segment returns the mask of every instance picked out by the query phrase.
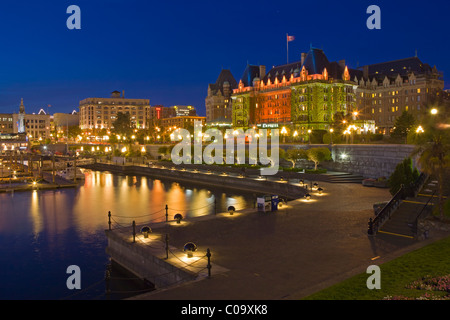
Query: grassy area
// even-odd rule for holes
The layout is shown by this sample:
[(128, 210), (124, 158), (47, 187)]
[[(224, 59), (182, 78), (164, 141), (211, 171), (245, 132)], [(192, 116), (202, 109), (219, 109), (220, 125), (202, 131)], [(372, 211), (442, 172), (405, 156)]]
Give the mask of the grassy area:
[[(388, 296), (393, 297), (401, 297), (418, 298), (425, 295), (433, 295), (450, 299), (450, 237), (434, 243), (379, 266), (381, 271), (381, 289), (368, 289), (366, 285), (366, 281), (371, 274), (361, 274), (305, 298), (305, 300), (381, 300)], [(411, 283), (420, 280), (426, 276), (437, 277), (446, 277), (448, 292), (442, 291), (419, 290), (407, 288)]]

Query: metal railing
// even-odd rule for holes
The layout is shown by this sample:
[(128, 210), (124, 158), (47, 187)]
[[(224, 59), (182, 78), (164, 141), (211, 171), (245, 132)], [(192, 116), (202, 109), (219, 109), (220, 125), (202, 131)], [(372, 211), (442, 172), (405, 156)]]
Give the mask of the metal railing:
[(403, 185), (400, 189), (386, 205), (382, 209), (373, 220), (371, 217), (368, 224), (368, 235), (375, 235), (384, 223), (391, 218), (392, 215), (397, 209), (401, 203), (402, 200), (409, 196), (415, 197), (417, 192), (421, 189), (428, 177), (428, 175), (421, 173), (414, 183), (408, 186)]
[(415, 219), (412, 226), (412, 230), (414, 235), (417, 236), (418, 234), (418, 225), (419, 221), (426, 210), (426, 209), (430, 208), (430, 202), (432, 202), (434, 198), (437, 191), (438, 190), (435, 190), (421, 210), (420, 212)]

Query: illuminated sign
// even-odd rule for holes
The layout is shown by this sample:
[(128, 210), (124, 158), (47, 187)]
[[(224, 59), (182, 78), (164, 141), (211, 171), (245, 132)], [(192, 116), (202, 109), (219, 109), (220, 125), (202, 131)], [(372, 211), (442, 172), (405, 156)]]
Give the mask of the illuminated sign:
[(267, 128), (277, 128), (279, 127), (278, 123), (264, 123), (260, 124), (257, 124), (258, 129), (259, 128), (264, 128), (262, 129)]

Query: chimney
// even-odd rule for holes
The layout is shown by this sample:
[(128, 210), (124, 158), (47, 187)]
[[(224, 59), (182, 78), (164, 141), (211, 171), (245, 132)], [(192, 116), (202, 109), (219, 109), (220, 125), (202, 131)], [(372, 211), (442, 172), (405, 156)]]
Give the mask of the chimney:
[(345, 69), (346, 64), (345, 63), (345, 58), (344, 60), (340, 60), (338, 63), (341, 69)]
[(369, 67), (370, 66), (367, 65), (363, 66), (363, 78), (366, 79), (368, 78), (368, 73)]
[(307, 54), (308, 53), (301, 53), (301, 64), (302, 66), (306, 58)]
[(260, 71), (259, 69), (260, 76), (259, 77), (261, 80), (265, 75), (266, 71), (266, 67), (262, 65), (260, 65), (259, 67)]
[(125, 94), (123, 89), (122, 94), (122, 98), (125, 98)]

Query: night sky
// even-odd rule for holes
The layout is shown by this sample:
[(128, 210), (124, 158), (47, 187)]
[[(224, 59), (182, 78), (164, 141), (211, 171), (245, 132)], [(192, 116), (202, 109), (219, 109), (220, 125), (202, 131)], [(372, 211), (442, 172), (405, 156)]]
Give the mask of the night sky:
[[(289, 43), (289, 62), (300, 60), (301, 52), (307, 52), (310, 45), (323, 49), (330, 62), (345, 59), (350, 67), (412, 57), (416, 50), (421, 61), (435, 66), (444, 73), (446, 88), (450, 88), (450, 56), (449, 25), (450, 3), (446, 1), (413, 1), (409, 0), (373, 1), (360, 0), (350, 1), (235, 1), (195, 0), (190, 1), (84, 0), (18, 1), (2, 1), (0, 9), (1, 48), (0, 55), (0, 113), (18, 112), (18, 107), (23, 97), (27, 113), (38, 112), (41, 107), (52, 113), (78, 110), (79, 100), (90, 97), (109, 97), (111, 92), (125, 90), (125, 97), (150, 99), (150, 105), (194, 105), (200, 115), (205, 115), (205, 100), (208, 84), (215, 82), (222, 68), (230, 69), (238, 81), (248, 63), (266, 65), (266, 69), (286, 63), (286, 33), (295, 36), (295, 41)], [(381, 30), (370, 30), (366, 27), (367, 7), (376, 3), (381, 9)], [(81, 8), (81, 30), (70, 30), (66, 27), (67, 7), (73, 4)]]

